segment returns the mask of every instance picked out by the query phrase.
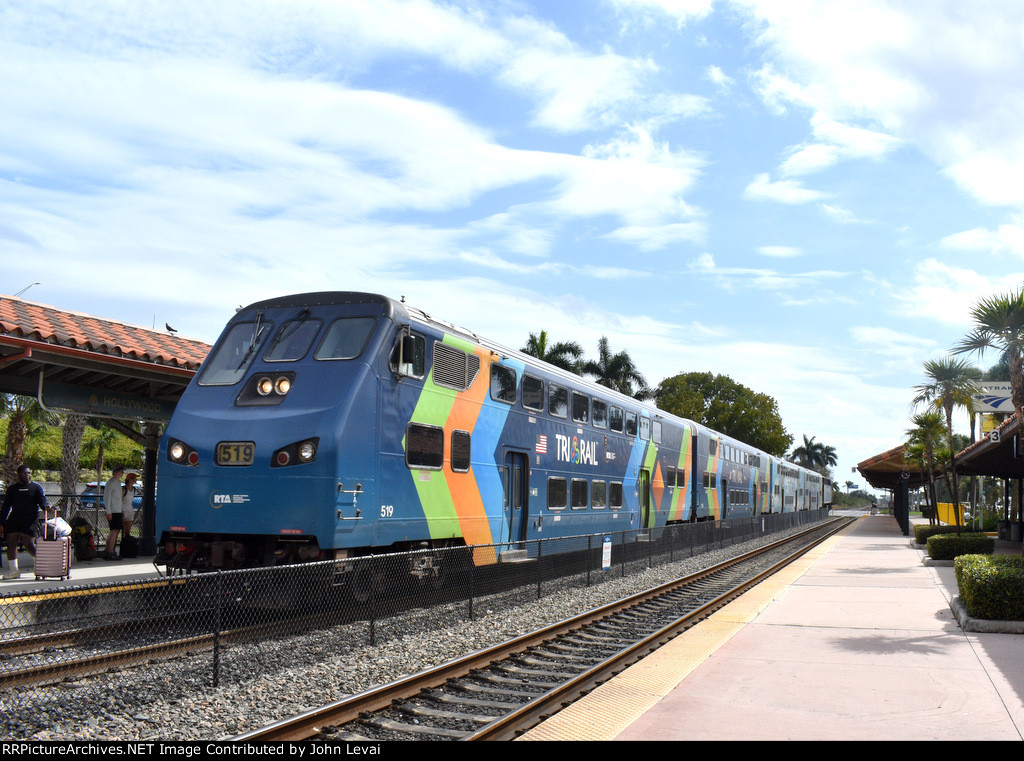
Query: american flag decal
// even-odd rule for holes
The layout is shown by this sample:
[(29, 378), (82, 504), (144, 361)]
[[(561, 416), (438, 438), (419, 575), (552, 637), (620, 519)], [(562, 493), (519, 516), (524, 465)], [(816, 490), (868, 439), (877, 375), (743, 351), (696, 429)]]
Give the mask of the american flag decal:
[(538, 435), (536, 443), (536, 452), (539, 454), (547, 454), (547, 439), (546, 435)]

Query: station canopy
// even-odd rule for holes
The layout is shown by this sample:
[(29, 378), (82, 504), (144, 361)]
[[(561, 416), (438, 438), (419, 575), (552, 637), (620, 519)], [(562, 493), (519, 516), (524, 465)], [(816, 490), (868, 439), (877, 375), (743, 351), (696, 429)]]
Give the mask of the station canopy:
[[(1024, 442), (1017, 419), (1013, 415), (981, 440), (956, 454), (957, 471), (960, 476), (990, 476), (1007, 479), (1024, 479)], [(902, 445), (861, 462), (856, 468), (875, 489), (894, 489), (904, 477), (909, 488), (917, 488), (927, 482), (927, 473), (920, 465), (908, 463), (903, 458), (904, 447)]]
[(11, 296), (0, 295), (0, 392), (36, 397), (45, 408), (119, 420), (166, 423), (178, 400), (211, 348), (203, 342), (90, 315), (67, 311)]
[(899, 446), (868, 459), (858, 464), (857, 469), (874, 489), (896, 489), (902, 480), (907, 480), (907, 487), (912, 489), (919, 487), (927, 481), (927, 474), (919, 465), (908, 462), (904, 459), (904, 445)]
[(993, 476), (1005, 479), (1024, 479), (1024, 447), (1022, 443), (1019, 423), (1015, 415), (1011, 415), (1008, 419), (981, 440), (957, 454), (957, 472), (962, 475), (978, 475)]

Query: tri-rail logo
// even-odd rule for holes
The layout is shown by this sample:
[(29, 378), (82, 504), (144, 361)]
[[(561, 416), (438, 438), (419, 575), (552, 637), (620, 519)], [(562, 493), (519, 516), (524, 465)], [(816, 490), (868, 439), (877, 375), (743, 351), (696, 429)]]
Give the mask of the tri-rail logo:
[(233, 494), (216, 492), (212, 492), (210, 496), (210, 503), (213, 508), (219, 508), (224, 505), (240, 504), (244, 504), (250, 501), (249, 495), (245, 494)]
[(571, 437), (555, 433), (556, 445), (556, 459), (560, 461), (581, 464), (598, 465), (596, 453), (597, 447), (597, 440), (588, 441), (575, 436)]

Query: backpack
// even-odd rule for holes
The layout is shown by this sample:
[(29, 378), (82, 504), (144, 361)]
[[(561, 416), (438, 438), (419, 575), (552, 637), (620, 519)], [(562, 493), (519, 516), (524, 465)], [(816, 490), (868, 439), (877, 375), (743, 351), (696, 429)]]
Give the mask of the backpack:
[(120, 556), (123, 558), (137, 558), (139, 553), (138, 540), (134, 537), (129, 535), (122, 538), (120, 545)]

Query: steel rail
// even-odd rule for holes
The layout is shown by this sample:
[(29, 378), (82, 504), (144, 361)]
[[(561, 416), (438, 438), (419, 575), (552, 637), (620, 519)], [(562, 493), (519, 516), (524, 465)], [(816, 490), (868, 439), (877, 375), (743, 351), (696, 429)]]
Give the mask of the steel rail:
[[(424, 690), (439, 686), (451, 679), (463, 676), (550, 639), (580, 628), (592, 622), (629, 608), (677, 588), (691, 584), (822, 529), (820, 524), (801, 532), (688, 575), (580, 614), (565, 620), (393, 682), (385, 684), (230, 738), (241, 742), (306, 740), (318, 734), (322, 727), (343, 725), (359, 719), (362, 714), (381, 710), (400, 700), (412, 698)], [(581, 690), (580, 677), (567, 686), (552, 691), (553, 697), (541, 696), (512, 713), (519, 727), (530, 717), (552, 711), (552, 705), (571, 701), (567, 695)], [(465, 739), (496, 739), (515, 731), (508, 717), (491, 723)], [(709, 615), (715, 599), (689, 615), (690, 625)], [(744, 590), (778, 569), (774, 567), (742, 585)], [(836, 519), (837, 526), (816, 544), (847, 525), (848, 521)], [(814, 546), (810, 544), (782, 562), (790, 562)], [(646, 640), (671, 638), (663, 629)], [(595, 666), (582, 676), (593, 673), (595, 679), (601, 666)]]

